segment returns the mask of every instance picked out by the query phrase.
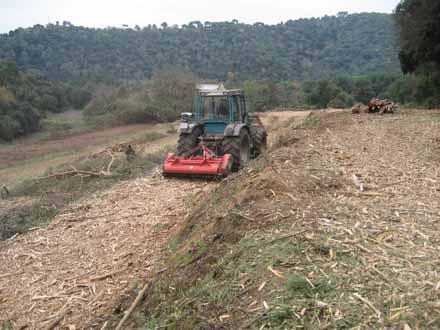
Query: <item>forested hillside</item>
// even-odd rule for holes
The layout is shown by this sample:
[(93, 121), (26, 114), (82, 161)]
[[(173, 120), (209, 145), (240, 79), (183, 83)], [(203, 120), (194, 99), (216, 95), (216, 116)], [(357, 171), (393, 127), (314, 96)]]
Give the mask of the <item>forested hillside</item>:
[(14, 62), (0, 61), (0, 142), (11, 140), (15, 137), (37, 131), (39, 128), (40, 120), (48, 113), (54, 113), (63, 111), (70, 108), (82, 108), (91, 99), (91, 94), (84, 90), (70, 86), (65, 83), (50, 81), (41, 76), (36, 73), (30, 72), (19, 72)]
[(398, 52), (395, 40), (396, 29), (391, 15), (374, 13), (352, 14), (341, 13), (337, 16), (326, 16), (322, 18), (302, 19), (275, 25), (256, 24), (250, 25), (235, 21), (215, 23), (192, 22), (181, 27), (169, 26), (165, 23), (159, 27), (152, 25), (146, 27), (97, 29), (75, 26), (67, 22), (60, 24), (39, 25), (25, 29), (21, 28), (0, 36), (0, 59), (14, 60), (20, 69), (36, 69), (51, 78), (64, 80), (115, 79), (149, 79), (156, 70), (171, 66), (184, 68), (203, 78), (224, 80), (228, 77), (243, 80), (300, 80), (330, 78), (336, 75), (359, 75), (374, 72), (399, 72)]

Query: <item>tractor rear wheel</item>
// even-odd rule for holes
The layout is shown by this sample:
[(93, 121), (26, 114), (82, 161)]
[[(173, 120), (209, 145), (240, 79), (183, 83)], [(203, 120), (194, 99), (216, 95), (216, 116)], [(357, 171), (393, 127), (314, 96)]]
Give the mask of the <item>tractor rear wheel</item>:
[(254, 148), (253, 149), (254, 155), (257, 156), (263, 153), (267, 150), (267, 135), (266, 131), (262, 128), (259, 127), (254, 130), (253, 130), (251, 134), (252, 136), (252, 140)]
[(222, 148), (224, 154), (231, 154), (233, 161), (232, 170), (236, 171), (247, 166), (250, 160), (250, 137), (248, 132), (243, 128), (239, 136), (235, 137), (225, 137)]
[(177, 155), (180, 156), (189, 156), (194, 148), (196, 148), (199, 143), (199, 138), (202, 134), (202, 129), (199, 127), (195, 127), (191, 133), (181, 133), (179, 137), (177, 149)]

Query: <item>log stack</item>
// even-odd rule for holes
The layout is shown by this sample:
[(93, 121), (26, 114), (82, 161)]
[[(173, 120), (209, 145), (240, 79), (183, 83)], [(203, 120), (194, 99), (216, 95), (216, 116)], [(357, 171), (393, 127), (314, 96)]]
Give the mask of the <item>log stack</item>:
[(368, 105), (364, 105), (363, 103), (358, 103), (353, 106), (352, 111), (353, 114), (368, 113), (389, 114), (393, 114), (398, 108), (398, 104), (396, 104), (388, 100), (383, 100), (376, 98), (374, 98), (369, 101)]
[(398, 108), (398, 104), (396, 104), (388, 100), (381, 100), (377, 98), (372, 98), (374, 99), (371, 99), (368, 105), (369, 109), (369, 113), (389, 114), (393, 114), (395, 110), (399, 109)]

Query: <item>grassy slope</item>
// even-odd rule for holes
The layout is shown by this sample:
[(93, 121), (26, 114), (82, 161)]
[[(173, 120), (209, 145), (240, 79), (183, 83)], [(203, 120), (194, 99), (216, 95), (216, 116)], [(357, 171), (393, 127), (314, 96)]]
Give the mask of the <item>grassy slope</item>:
[[(138, 329), (410, 329), (438, 329), (440, 325), (438, 277), (437, 271), (440, 213), (440, 198), (438, 161), (440, 117), (438, 113), (420, 113), (410, 112), (395, 117), (363, 116), (357, 117), (347, 113), (313, 116), (299, 127), (290, 122), (284, 123), (284, 133), (274, 144), (279, 147), (252, 165), (250, 169), (226, 180), (209, 196), (199, 196), (198, 201), (192, 201), (194, 210), (180, 234), (170, 242), (169, 268), (154, 280), (143, 306), (135, 313), (131, 327)], [(369, 189), (361, 195), (350, 177), (353, 173), (360, 174)]]

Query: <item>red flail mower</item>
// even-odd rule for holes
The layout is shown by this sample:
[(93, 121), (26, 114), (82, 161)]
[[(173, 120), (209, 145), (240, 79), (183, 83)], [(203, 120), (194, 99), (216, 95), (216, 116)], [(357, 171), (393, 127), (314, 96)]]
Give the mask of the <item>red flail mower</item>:
[(231, 154), (226, 154), (222, 156), (217, 156), (205, 146), (201, 146), (202, 154), (188, 157), (178, 157), (173, 153), (169, 153), (163, 165), (163, 172), (165, 175), (180, 176), (205, 177), (222, 178), (227, 177), (231, 172), (233, 163)]

